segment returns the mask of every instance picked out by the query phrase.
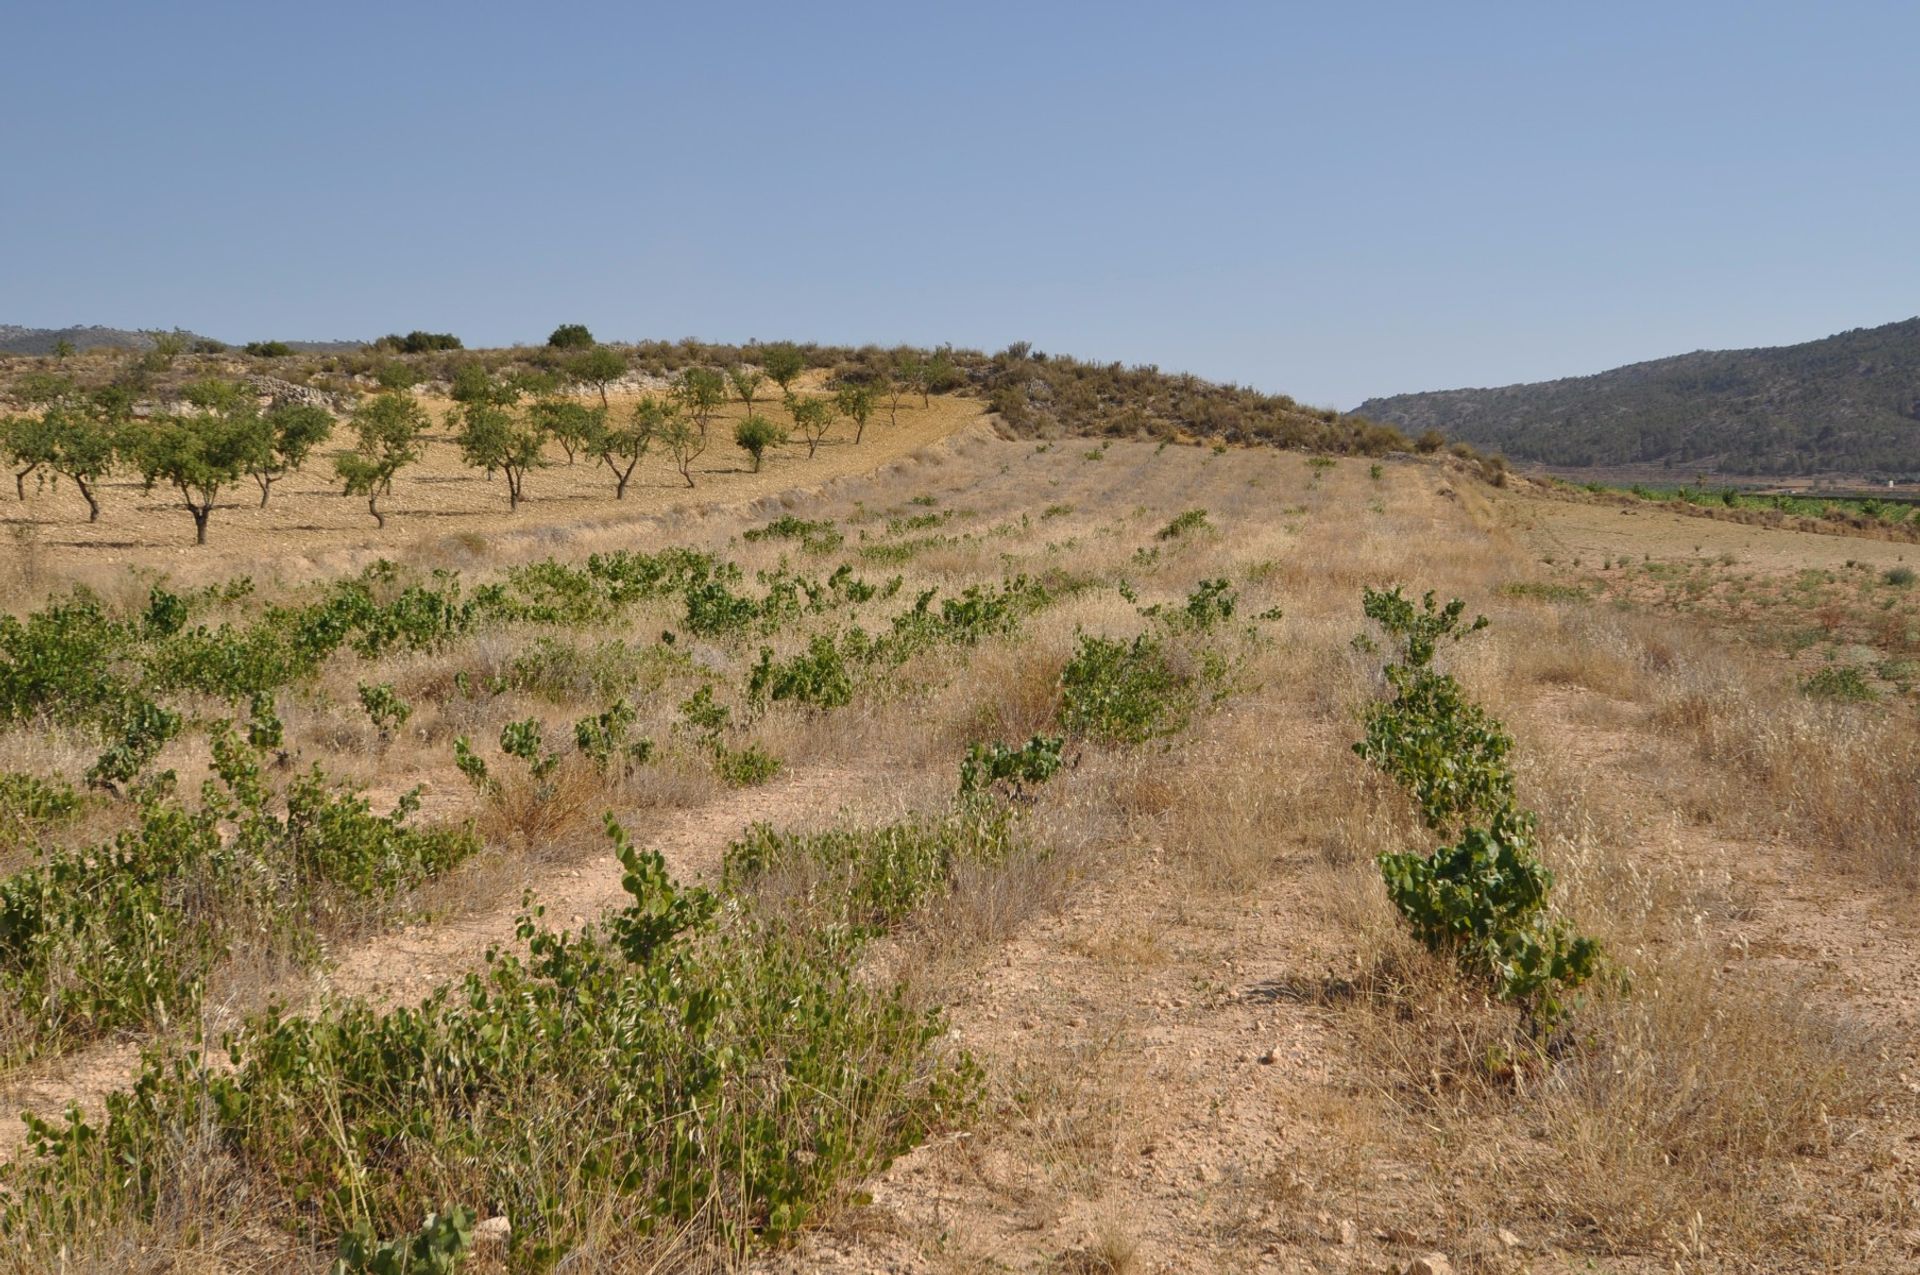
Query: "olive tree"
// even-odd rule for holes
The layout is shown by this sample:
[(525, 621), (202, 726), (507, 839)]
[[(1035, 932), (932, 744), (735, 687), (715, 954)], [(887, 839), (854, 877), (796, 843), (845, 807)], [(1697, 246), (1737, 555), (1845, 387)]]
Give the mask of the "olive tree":
[(535, 422), (518, 418), (509, 408), (484, 401), (474, 401), (462, 405), (456, 412), (460, 422), (456, 440), (467, 465), (483, 469), (490, 475), (496, 471), (503, 473), (507, 481), (510, 511), (516, 510), (523, 496), (523, 484), (528, 471), (545, 463), (542, 454), (544, 434)]
[(751, 456), (753, 473), (761, 472), (765, 452), (770, 447), (784, 441), (784, 434), (771, 420), (759, 415), (748, 415), (735, 425), (734, 442)]
[(315, 405), (286, 403), (270, 408), (261, 419), (264, 434), (262, 447), (250, 471), (260, 490), (260, 508), (267, 508), (272, 484), (290, 473), (298, 471), (316, 448), (330, 437), (334, 426), (334, 419), (328, 411)]
[(355, 450), (336, 459), (335, 465), (347, 495), (364, 495), (377, 527), (384, 528), (384, 514), (378, 507), (378, 496), (391, 491), (392, 480), (400, 470), (420, 457), (421, 435), (430, 422), (425, 409), (410, 396), (382, 392), (357, 406), (350, 420), (357, 439)]
[(595, 344), (595, 340), (587, 326), (582, 323), (560, 324), (550, 335), (547, 342), (548, 347), (559, 349), (571, 349), (590, 348)]
[(786, 405), (795, 427), (807, 441), (809, 458), (813, 457), (818, 444), (829, 430), (835, 418), (833, 405), (825, 399), (799, 397), (788, 395)]
[(855, 444), (861, 442), (867, 424), (875, 405), (873, 389), (869, 386), (849, 384), (841, 387), (835, 395), (834, 404), (839, 414), (852, 421), (856, 428)]
[(594, 386), (599, 392), (603, 408), (608, 406), (608, 386), (624, 377), (630, 369), (626, 357), (619, 351), (602, 345), (586, 351), (567, 363), (566, 372), (570, 379), (578, 383)]

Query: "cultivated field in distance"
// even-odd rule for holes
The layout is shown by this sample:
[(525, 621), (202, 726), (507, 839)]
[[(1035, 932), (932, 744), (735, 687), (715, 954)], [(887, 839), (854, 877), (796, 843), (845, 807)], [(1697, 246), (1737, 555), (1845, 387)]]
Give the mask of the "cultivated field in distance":
[(1496, 459), (1276, 396), (1041, 353), (593, 344), (543, 350), (284, 353), (109, 351), (0, 361), (8, 482), (0, 492), (0, 1105), (26, 1118), (0, 1129), (0, 1272), (123, 1271), (1535, 1272), (1906, 1271), (1920, 1264), (1920, 786), (1920, 547), (1894, 518), (1789, 516), (1524, 480)]

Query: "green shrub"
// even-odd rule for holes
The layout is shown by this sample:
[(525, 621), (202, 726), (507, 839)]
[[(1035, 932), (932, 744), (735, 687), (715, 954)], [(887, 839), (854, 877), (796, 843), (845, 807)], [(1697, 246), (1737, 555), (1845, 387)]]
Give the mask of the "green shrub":
[(1191, 680), (1173, 666), (1162, 639), (1143, 634), (1128, 642), (1083, 634), (1077, 650), (1062, 673), (1063, 706), (1062, 723), (1070, 733), (1086, 735), (1116, 743), (1139, 743), (1180, 730), (1189, 718), (1196, 698)]
[(832, 520), (808, 520), (789, 515), (784, 515), (757, 529), (751, 529), (743, 533), (743, 539), (750, 543), (775, 539), (797, 540), (810, 553), (821, 554), (830, 553), (842, 544), (844, 536)]
[(1575, 935), (1566, 921), (1552, 917), (1547, 906), (1553, 876), (1536, 858), (1531, 816), (1507, 810), (1497, 813), (1487, 826), (1465, 828), (1459, 841), (1427, 855), (1383, 853), (1378, 860), (1390, 899), (1426, 947), (1451, 954), (1465, 971), (1487, 978), (1500, 997), (1522, 1004), (1534, 1020), (1551, 1025), (1573, 1008), (1567, 996), (1599, 971), (1601, 951), (1597, 940)]
[(1390, 701), (1372, 704), (1366, 712), (1365, 738), (1354, 746), (1359, 755), (1380, 768), (1410, 793), (1428, 826), (1443, 832), (1509, 808), (1514, 800), (1513, 779), (1507, 762), (1514, 742), (1498, 721), (1467, 699), (1455, 679), (1428, 669), (1389, 664), (1385, 673), (1395, 693)]
[(1173, 540), (1190, 534), (1209, 529), (1211, 525), (1206, 510), (1197, 508), (1185, 511), (1174, 518), (1156, 533), (1156, 539), (1163, 541)]
[[(793, 1235), (839, 1193), (975, 1104), (978, 1070), (964, 1059), (942, 1063), (931, 1049), (944, 1023), (861, 976), (857, 935), (792, 926), (750, 910), (722, 912), (716, 895), (672, 882), (659, 854), (638, 852), (608, 818), (630, 903), (603, 923), (559, 934), (523, 916), (516, 950), (492, 953), (486, 969), (441, 987), (417, 1006), (383, 1012), (353, 1001), (299, 1019), (273, 1009), (248, 1020), (218, 1064), (197, 1053), (150, 1054), (136, 1085), (111, 1097), (96, 1124), (75, 1109), (62, 1124), (30, 1118), (30, 1148), (0, 1170), (0, 1225), (17, 1254), (54, 1254), (113, 1220), (149, 1212), (169, 1188), (182, 1146), (210, 1138), (241, 1189), (229, 1197), (310, 1234), (343, 1234), (342, 1261), (378, 1271), (377, 1260), (450, 1263), (464, 1248), (471, 1215), (451, 1209), (419, 1228), (420, 1194), (485, 1202), (513, 1219), (513, 1261), (538, 1270), (557, 1264), (611, 1208), (631, 1234), (708, 1234), (722, 1252)], [(380, 1247), (375, 1235), (408, 1237)]]
[(1802, 692), (1810, 697), (1847, 702), (1869, 702), (1878, 697), (1860, 669), (1847, 665), (1831, 664), (1821, 668), (1806, 678), (1802, 685)]
[(821, 708), (843, 707), (852, 701), (853, 681), (840, 645), (832, 636), (821, 634), (811, 638), (806, 650), (783, 661), (775, 661), (771, 647), (762, 647), (758, 663), (750, 671), (747, 694), (751, 703), (788, 700)]
[(1019, 843), (1009, 811), (995, 802), (969, 802), (937, 817), (919, 817), (876, 828), (847, 828), (806, 834), (780, 832), (763, 823), (752, 826), (744, 839), (727, 847), (723, 875), (731, 890), (754, 884), (814, 925), (828, 920), (868, 934), (893, 928), (928, 899), (949, 889), (957, 872), (967, 865), (991, 865), (1003, 862)]
[(1551, 1029), (1572, 1010), (1571, 994), (1601, 969), (1600, 945), (1551, 915), (1547, 902), (1553, 879), (1536, 854), (1533, 816), (1515, 807), (1514, 778), (1508, 762), (1513, 740), (1497, 720), (1466, 698), (1456, 680), (1431, 668), (1441, 641), (1458, 641), (1487, 625), (1484, 616), (1465, 623), (1465, 605), (1458, 598), (1441, 607), (1430, 592), (1416, 605), (1395, 590), (1363, 592), (1363, 609), (1399, 645), (1399, 658), (1384, 669), (1393, 697), (1368, 708), (1365, 737), (1353, 747), (1408, 790), (1428, 827), (1458, 838), (1429, 855), (1383, 852), (1377, 860), (1391, 900), (1427, 948), (1450, 955), (1463, 970), (1486, 981), (1497, 995), (1520, 1005), (1534, 1026)]
[(1022, 797), (1028, 787), (1036, 787), (1051, 778), (1061, 768), (1064, 739), (1036, 735), (1020, 746), (979, 742), (972, 744), (961, 764), (959, 790), (962, 798), (986, 791), (997, 785), (1003, 785), (1014, 799)]
[(359, 700), (369, 719), (384, 740), (388, 737), (411, 717), (412, 707), (397, 694), (390, 683), (359, 683), (357, 690)]
[(1904, 566), (1895, 566), (1884, 571), (1882, 577), (1884, 583), (1891, 586), (1904, 588), (1912, 586), (1916, 578), (1916, 573), (1912, 568)]
[(636, 718), (635, 710), (626, 700), (619, 700), (597, 715), (576, 721), (574, 731), (576, 746), (604, 775), (614, 769), (616, 761), (624, 771), (644, 764), (650, 759), (653, 747), (651, 739), (631, 739), (631, 730)]

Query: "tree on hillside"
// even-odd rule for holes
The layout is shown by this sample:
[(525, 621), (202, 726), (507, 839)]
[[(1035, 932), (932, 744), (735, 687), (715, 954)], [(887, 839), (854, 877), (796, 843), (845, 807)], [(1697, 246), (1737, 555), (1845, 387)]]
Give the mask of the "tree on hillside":
[(923, 406), (930, 406), (930, 393), (945, 393), (962, 385), (964, 378), (956, 364), (950, 346), (942, 346), (935, 350), (925, 367), (921, 388), (923, 395)]
[(691, 471), (694, 460), (705, 451), (708, 445), (708, 437), (704, 426), (698, 426), (679, 412), (674, 412), (661, 422), (653, 435), (668, 451), (677, 470), (690, 488), (695, 486)]
[(408, 391), (422, 379), (419, 371), (411, 365), (397, 360), (390, 360), (379, 365), (373, 373), (374, 379), (381, 389), (390, 392)]
[(46, 467), (55, 474), (67, 477), (73, 482), (89, 508), (89, 522), (98, 522), (100, 511), (95, 488), (111, 470), (119, 452), (118, 417), (110, 411), (98, 409), (90, 402), (84, 407), (67, 403), (50, 407), (45, 413), (43, 437)]
[(460, 338), (450, 333), (433, 333), (415, 330), (403, 336), (394, 333), (381, 337), (371, 344), (373, 349), (413, 354), (457, 350), (464, 348)]
[(765, 450), (784, 441), (784, 435), (772, 421), (760, 415), (748, 415), (735, 425), (734, 439), (737, 445), (751, 456), (752, 471), (756, 473), (761, 471)]
[(829, 430), (835, 418), (834, 409), (829, 400), (814, 398), (802, 398), (789, 394), (786, 399), (786, 406), (795, 428), (807, 441), (809, 458), (813, 457), (818, 444)]
[(309, 404), (283, 403), (270, 408), (261, 419), (263, 430), (263, 444), (250, 471), (260, 489), (260, 508), (267, 508), (272, 484), (290, 473), (299, 470), (314, 450), (331, 436), (334, 424), (333, 416), (323, 408)]
[(901, 397), (916, 385), (924, 374), (923, 367), (916, 354), (907, 350), (901, 350), (886, 370), (889, 401), (890, 424), (897, 426), (897, 413)]
[(461, 363), (451, 377), (448, 398), (459, 404), (481, 403), (504, 407), (514, 405), (522, 394), (520, 388), (510, 380), (496, 380), (483, 363), (474, 360)]
[(547, 343), (549, 347), (559, 349), (583, 349), (595, 346), (595, 340), (587, 326), (583, 324), (574, 323), (559, 325), (549, 336)]
[(527, 472), (544, 464), (542, 453), (543, 433), (534, 422), (518, 418), (509, 408), (482, 401), (463, 404), (456, 412), (460, 422), (456, 440), (467, 465), (483, 469), (490, 475), (497, 470), (506, 476), (510, 511), (516, 510), (523, 496), (523, 484)]
[(0, 452), (14, 472), (17, 497), (24, 502), (24, 480), (34, 474), (47, 463), (50, 447), (48, 439), (48, 413), (54, 410), (51, 406), (47, 411), (10, 416), (0, 421)]
[(869, 385), (848, 384), (843, 386), (836, 392), (834, 404), (839, 414), (851, 420), (856, 426), (856, 444), (861, 443), (865, 428), (874, 408), (874, 392)]
[(896, 387), (905, 391), (922, 393), (924, 401), (929, 376), (927, 363), (920, 358), (917, 353), (906, 352), (897, 360), (893, 372)]
[(63, 362), (76, 352), (73, 342), (64, 336), (56, 340), (52, 353), (56, 362)]
[(358, 440), (354, 451), (335, 460), (336, 470), (344, 483), (345, 495), (366, 495), (369, 511), (379, 528), (384, 528), (384, 515), (377, 505), (379, 496), (390, 491), (394, 476), (403, 468), (419, 458), (421, 435), (430, 422), (425, 409), (410, 396), (387, 393), (372, 396), (357, 407), (350, 420)]
[(766, 375), (778, 385), (784, 395), (790, 392), (793, 381), (803, 372), (806, 366), (805, 355), (791, 342), (780, 342), (766, 348), (762, 358), (762, 364)]
[(740, 366), (728, 372), (728, 380), (735, 393), (740, 399), (748, 416), (753, 415), (754, 402), (766, 379), (765, 375), (759, 370), (744, 366)]
[(559, 374), (543, 368), (515, 368), (505, 378), (505, 384), (517, 391), (519, 395), (536, 398), (551, 397), (560, 392), (563, 382)]
[(640, 459), (646, 455), (654, 439), (670, 416), (678, 410), (674, 404), (648, 395), (636, 403), (628, 421), (622, 425), (608, 425), (604, 416), (600, 417), (600, 426), (587, 444), (588, 451), (609, 469), (616, 479), (616, 499), (623, 499), (630, 479)]
[(123, 449), (149, 489), (161, 483), (172, 486), (195, 521), (196, 544), (206, 544), (208, 520), (221, 491), (238, 482), (259, 460), (265, 439), (257, 404), (245, 388), (229, 382), (207, 381), (186, 388), (186, 398), (202, 409), (199, 414), (155, 416), (145, 423), (129, 426)]
[(530, 405), (529, 417), (537, 433), (553, 439), (562, 449), (569, 465), (574, 464), (577, 454), (589, 451), (589, 444), (604, 428), (608, 412), (606, 406), (595, 408), (568, 399), (542, 398)]
[(704, 448), (708, 424), (712, 416), (726, 401), (725, 380), (719, 372), (703, 367), (689, 367), (684, 370), (672, 391), (673, 396), (700, 436)]
[(575, 382), (594, 386), (599, 392), (603, 408), (608, 406), (608, 386), (624, 377), (629, 370), (627, 359), (620, 351), (604, 346), (597, 346), (569, 361), (566, 367), (567, 375)]

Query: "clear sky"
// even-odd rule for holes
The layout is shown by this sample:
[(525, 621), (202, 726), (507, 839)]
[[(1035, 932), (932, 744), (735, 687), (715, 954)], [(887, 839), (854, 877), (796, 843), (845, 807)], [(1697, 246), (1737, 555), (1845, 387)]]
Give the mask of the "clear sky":
[(1570, 375), (1694, 348), (1793, 342), (1920, 313), (1920, 3), (1370, 4), (239, 4), (94, 2), (10, 6), (0, 18), (7, 123), (0, 135), (0, 323), (186, 327), (231, 340), (361, 338), (414, 327), (457, 332), (472, 346), (542, 340), (557, 322), (584, 321), (603, 339), (692, 336), (1039, 348), (1197, 372), (1347, 408), (1370, 394)]

